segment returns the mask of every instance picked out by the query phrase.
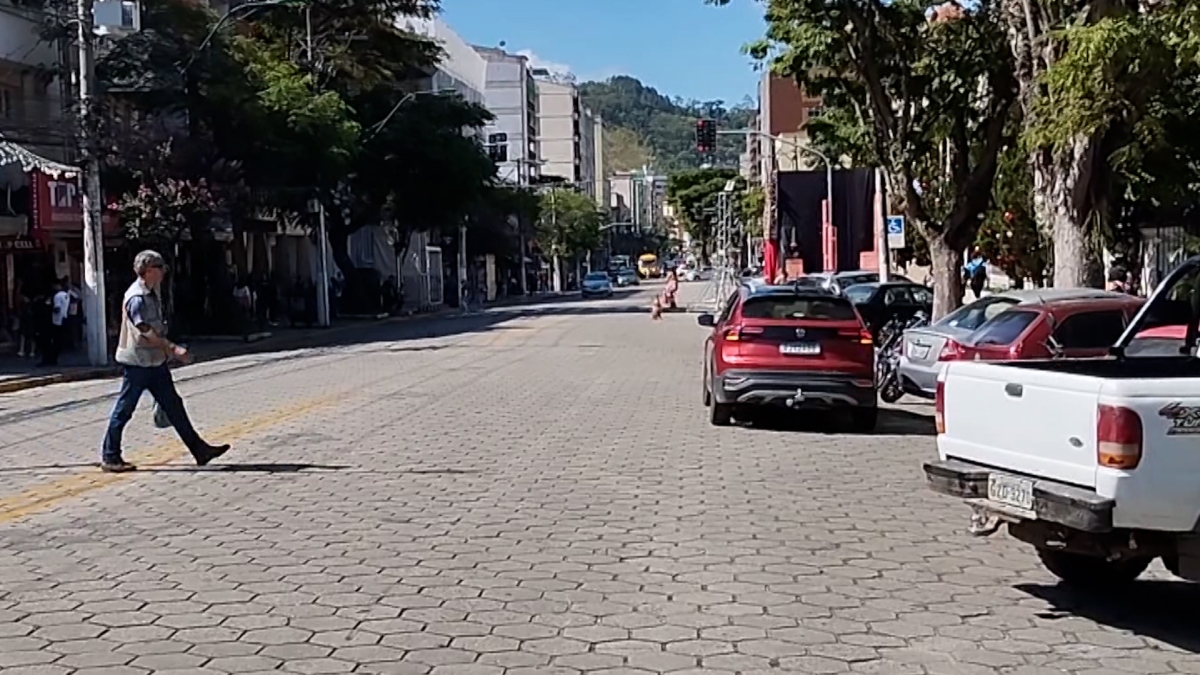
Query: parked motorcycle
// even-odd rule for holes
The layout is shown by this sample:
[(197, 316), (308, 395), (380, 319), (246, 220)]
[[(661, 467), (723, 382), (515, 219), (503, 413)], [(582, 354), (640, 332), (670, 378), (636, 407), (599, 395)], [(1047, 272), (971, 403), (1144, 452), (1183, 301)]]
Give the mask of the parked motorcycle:
[(891, 403), (898, 401), (904, 394), (899, 375), (899, 366), (905, 330), (929, 325), (929, 316), (922, 312), (918, 312), (905, 322), (893, 317), (880, 331), (876, 360), (876, 380), (880, 397), (884, 402)]

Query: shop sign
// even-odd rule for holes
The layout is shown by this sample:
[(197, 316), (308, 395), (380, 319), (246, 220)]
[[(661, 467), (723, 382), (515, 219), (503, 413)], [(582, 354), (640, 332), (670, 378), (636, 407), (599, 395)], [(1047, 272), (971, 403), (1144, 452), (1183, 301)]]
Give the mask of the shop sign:
[(30, 172), (30, 181), (32, 196), (32, 219), (35, 230), (39, 232), (61, 232), (82, 233), (82, 209), (79, 183), (77, 177), (67, 178), (56, 178), (40, 171), (35, 170)]
[[(57, 178), (36, 170), (29, 173), (32, 198), (31, 220), (33, 232), (39, 235), (49, 233), (82, 235), (83, 218), (82, 211), (82, 190), (77, 177), (68, 178), (64, 177)], [(119, 233), (119, 221), (115, 214), (105, 212), (102, 217), (102, 227), (105, 235), (111, 236)]]
[(28, 237), (19, 237), (0, 237), (0, 253), (26, 252), (42, 250), (42, 245), (38, 240)]

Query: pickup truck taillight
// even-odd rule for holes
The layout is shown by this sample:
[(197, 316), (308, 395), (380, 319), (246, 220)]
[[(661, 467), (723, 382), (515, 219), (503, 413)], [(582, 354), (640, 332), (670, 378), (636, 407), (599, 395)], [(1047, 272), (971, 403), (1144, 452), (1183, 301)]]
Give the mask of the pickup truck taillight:
[(1141, 419), (1137, 412), (1129, 408), (1100, 404), (1097, 409), (1097, 462), (1101, 467), (1129, 470), (1138, 467), (1142, 454), (1143, 427)]
[(944, 392), (945, 388), (944, 381), (939, 379), (936, 384), (935, 405), (935, 429), (937, 434), (941, 434), (945, 433), (945, 403)]
[(965, 351), (960, 344), (953, 340), (947, 340), (938, 356), (938, 361), (954, 361), (962, 359), (965, 355)]

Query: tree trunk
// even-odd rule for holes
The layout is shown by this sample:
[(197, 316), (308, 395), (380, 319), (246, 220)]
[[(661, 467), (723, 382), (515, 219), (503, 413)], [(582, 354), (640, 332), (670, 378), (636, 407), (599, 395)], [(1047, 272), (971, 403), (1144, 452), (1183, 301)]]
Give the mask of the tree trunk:
[(933, 320), (939, 319), (961, 306), (964, 292), (962, 273), (962, 248), (949, 244), (939, 233), (929, 232), (928, 243), (934, 289)]
[(1035, 152), (1032, 157), (1034, 181), (1033, 205), (1036, 219), (1043, 230), (1049, 234), (1053, 242), (1053, 287), (1060, 288), (1099, 287), (1103, 285), (1103, 267), (1102, 252), (1088, 232), (1087, 211), (1081, 204), (1087, 201), (1080, 193), (1087, 189), (1086, 169), (1089, 144), (1086, 138), (1079, 138), (1063, 151), (1057, 153), (1049, 151)]
[[(343, 236), (335, 230), (327, 230), (328, 242), (328, 250), (336, 265), (341, 272), (344, 278), (350, 278), (356, 268), (349, 254), (349, 244), (347, 236)], [(316, 249), (318, 257), (320, 254), (320, 243), (318, 240)], [(329, 270), (331, 278), (333, 275), (333, 270)]]

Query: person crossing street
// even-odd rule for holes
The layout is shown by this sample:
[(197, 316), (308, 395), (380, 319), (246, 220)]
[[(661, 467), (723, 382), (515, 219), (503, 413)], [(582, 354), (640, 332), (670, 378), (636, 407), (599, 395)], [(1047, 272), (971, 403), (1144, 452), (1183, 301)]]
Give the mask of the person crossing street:
[(165, 261), (159, 253), (146, 249), (135, 256), (134, 268), (137, 278), (125, 293), (122, 306), (122, 316), (115, 360), (125, 368), (121, 388), (111, 414), (102, 447), (101, 470), (116, 473), (135, 470), (136, 466), (124, 460), (121, 447), (124, 428), (130, 420), (144, 391), (149, 391), (200, 467), (206, 465), (229, 450), (229, 445), (211, 445), (202, 439), (192, 425), (181, 398), (176, 390), (169, 367), (170, 359), (189, 364), (191, 356), (187, 350), (167, 339), (160, 295), (160, 286), (166, 271)]

